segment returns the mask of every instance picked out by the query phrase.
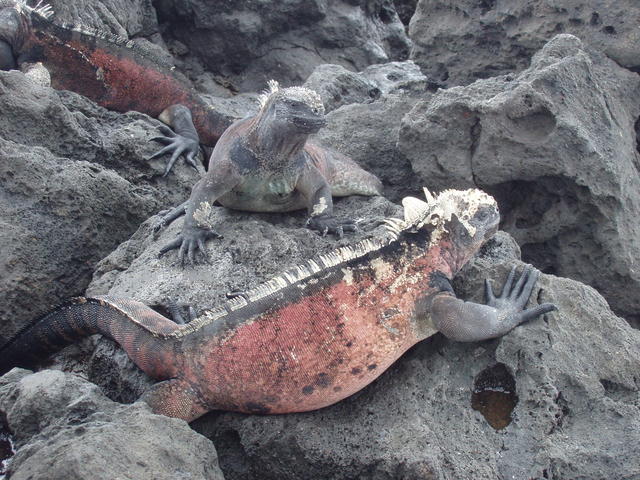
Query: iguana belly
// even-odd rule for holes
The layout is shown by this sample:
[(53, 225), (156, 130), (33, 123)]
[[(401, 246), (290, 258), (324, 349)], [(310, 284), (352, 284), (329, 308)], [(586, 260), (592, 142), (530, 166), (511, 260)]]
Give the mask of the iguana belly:
[[(382, 373), (409, 348), (419, 340), (415, 334), (412, 319), (416, 296), (424, 292), (424, 285), (407, 276), (404, 281), (393, 281), (367, 274), (357, 274), (359, 282), (353, 281), (353, 272), (344, 270), (342, 281), (323, 287), (316, 286), (314, 293), (303, 292), (300, 298), (290, 303), (272, 302), (281, 305), (250, 318), (237, 327), (226, 331), (221, 338), (211, 337), (185, 354), (189, 364), (185, 373), (201, 390), (201, 396), (211, 408), (253, 413), (286, 413), (312, 410), (333, 404), (365, 387)], [(314, 289), (314, 285), (300, 288)]]

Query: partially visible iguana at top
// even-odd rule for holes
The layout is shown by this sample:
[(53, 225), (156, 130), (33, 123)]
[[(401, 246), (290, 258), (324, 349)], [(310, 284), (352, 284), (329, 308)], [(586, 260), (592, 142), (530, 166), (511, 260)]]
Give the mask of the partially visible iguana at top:
[(199, 142), (212, 147), (232, 121), (203, 101), (184, 76), (180, 75), (173, 67), (132, 42), (113, 35), (105, 34), (76, 26), (55, 24), (51, 19), (53, 12), (49, 6), (40, 3), (35, 7), (29, 7), (24, 0), (0, 0), (0, 70), (13, 69), (21, 65), (42, 63), (50, 73), (53, 88), (75, 91), (87, 97), (106, 108), (121, 112), (134, 110), (156, 117), (174, 129), (160, 128), (164, 135), (155, 139), (169, 145), (150, 158), (167, 153), (173, 153), (165, 170), (165, 176), (182, 153), (193, 167), (199, 150)]
[(428, 203), (411, 197), (404, 200), (405, 218), (388, 220), (389, 237), (368, 239), (310, 260), (247, 292), (246, 298), (237, 297), (181, 326), (134, 300), (105, 297), (74, 300), (29, 326), (0, 349), (0, 374), (16, 366), (34, 366), (44, 356), (84, 336), (100, 333), (118, 342), (141, 369), (159, 382), (142, 397), (156, 412), (190, 421), (213, 409), (265, 414), (307, 411), (331, 405), (367, 386), (413, 345), (439, 331), (455, 341), (478, 341), (502, 336), (521, 323), (555, 309), (551, 303), (524, 309), (540, 273), (527, 266), (517, 281), (512, 269), (498, 298), (487, 281), (487, 306), (456, 299), (450, 282), (455, 274), (497, 229), (499, 218), (495, 200), (479, 190), (455, 191), (449, 189), (434, 199), (427, 193)]

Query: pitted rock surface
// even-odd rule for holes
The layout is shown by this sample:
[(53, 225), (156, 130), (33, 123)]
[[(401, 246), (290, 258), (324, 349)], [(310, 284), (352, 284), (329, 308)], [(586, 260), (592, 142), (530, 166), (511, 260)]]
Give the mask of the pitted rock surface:
[(514, 0), (507, 2), (465, 0), (453, 2), (441, 0), (420, 0), (410, 23), (409, 34), (413, 42), (411, 58), (419, 64), (425, 74), (449, 86), (466, 85), (480, 78), (487, 78), (522, 70), (528, 66), (531, 56), (556, 34), (567, 33), (580, 37), (586, 45), (604, 53), (620, 66), (636, 72), (640, 71), (640, 4), (634, 0), (592, 0), (588, 2), (573, 0), (551, 3), (544, 0)]
[(478, 81), (468, 86), (438, 91), (433, 98), (420, 102), (403, 118), (397, 148), (410, 163), (415, 172), (430, 189), (477, 186), (495, 195), (501, 207), (502, 228), (511, 233), (522, 248), (523, 258), (547, 272), (580, 280), (597, 288), (617, 312), (633, 323), (638, 320), (640, 276), (636, 259), (640, 257), (640, 228), (636, 220), (640, 214), (640, 177), (638, 170), (640, 159), (634, 126), (640, 113), (640, 76), (622, 68), (599, 53), (589, 53), (578, 37), (560, 34), (533, 57), (530, 68), (519, 74)]
[(218, 465), (215, 448), (210, 441), (195, 432), (183, 421), (151, 413), (146, 404), (120, 405), (106, 398), (95, 385), (74, 375), (58, 371), (46, 370), (33, 374), (26, 370), (14, 369), (0, 379), (0, 409), (6, 417), (8, 426), (14, 433), (17, 451), (10, 463), (8, 475), (14, 480), (24, 480), (37, 478), (54, 480), (117, 479), (136, 479), (151, 478), (161, 480), (181, 478), (223, 480), (223, 475)]

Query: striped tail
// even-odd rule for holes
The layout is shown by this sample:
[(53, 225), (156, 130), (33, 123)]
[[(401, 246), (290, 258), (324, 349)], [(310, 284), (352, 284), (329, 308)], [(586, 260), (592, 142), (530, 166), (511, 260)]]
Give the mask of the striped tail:
[(0, 348), (0, 374), (4, 374), (14, 367), (33, 368), (53, 353), (83, 338), (98, 333), (117, 342), (140, 368), (152, 377), (161, 380), (174, 377), (177, 366), (173, 341), (168, 337), (178, 326), (142, 303), (131, 300), (106, 297), (74, 299), (54, 310), (22, 330), (13, 338)]

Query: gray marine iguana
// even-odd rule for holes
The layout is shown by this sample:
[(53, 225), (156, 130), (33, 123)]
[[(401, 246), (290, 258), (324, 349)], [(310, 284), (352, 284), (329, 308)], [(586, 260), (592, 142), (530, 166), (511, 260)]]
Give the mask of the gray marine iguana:
[(190, 199), (164, 215), (156, 227), (156, 231), (186, 212), (182, 234), (160, 250), (160, 255), (178, 247), (181, 264), (188, 258), (193, 264), (198, 250), (207, 258), (204, 243), (207, 239), (219, 236), (215, 231), (211, 220), (212, 206), (216, 201), (227, 208), (257, 212), (286, 212), (307, 207), (309, 217), (307, 226), (324, 234), (334, 233), (341, 238), (344, 232), (356, 229), (353, 221), (340, 221), (333, 217), (332, 196), (365, 195), (382, 195), (382, 184), (376, 176), (364, 170), (348, 157), (332, 150), (323, 148), (308, 139), (309, 135), (316, 132), (325, 124), (323, 103), (317, 93), (304, 87), (279, 88), (277, 82), (271, 81), (270, 90), (261, 97), (262, 108), (256, 115), (237, 121), (225, 131), (214, 148), (206, 175), (194, 186)]
[(118, 342), (140, 369), (159, 381), (142, 397), (155, 412), (190, 421), (213, 409), (252, 413), (271, 414), (307, 411), (325, 407), (346, 398), (372, 382), (414, 344), (438, 332), (457, 341), (478, 341), (501, 336), (520, 324), (557, 308), (547, 303), (525, 309), (540, 272), (527, 266), (517, 280), (512, 269), (499, 296), (494, 296), (490, 282), (486, 282), (487, 305), (465, 302), (455, 297), (450, 280), (497, 229), (499, 216), (494, 198), (478, 190), (448, 190), (435, 199), (427, 193), (427, 203), (411, 197), (404, 199), (404, 219), (388, 219), (389, 236), (368, 239), (307, 261), (238, 297), (202, 314), (191, 322), (180, 326), (137, 301), (107, 297), (85, 298), (73, 300), (23, 330), (0, 349), (0, 374), (16, 366), (32, 367), (43, 357), (84, 336), (100, 333)]

